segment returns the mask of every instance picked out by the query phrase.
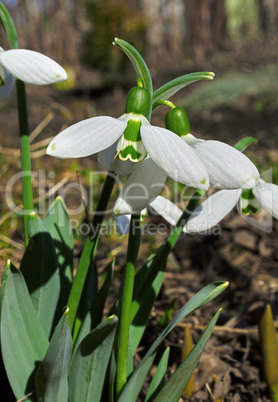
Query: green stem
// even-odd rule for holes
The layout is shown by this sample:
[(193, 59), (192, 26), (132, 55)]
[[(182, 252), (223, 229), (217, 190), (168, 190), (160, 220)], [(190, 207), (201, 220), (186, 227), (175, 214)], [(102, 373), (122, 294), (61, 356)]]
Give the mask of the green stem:
[(189, 218), (194, 211), (198, 205), (200, 200), (204, 194), (204, 190), (197, 189), (191, 198), (185, 210), (165, 243), (159, 250), (153, 260), (149, 268), (147, 277), (140, 287), (136, 288), (136, 294), (134, 294), (133, 308), (132, 309), (133, 313), (131, 319), (132, 319), (135, 313), (141, 304), (143, 300), (144, 296), (144, 283), (153, 283), (157, 275), (176, 243), (183, 231), (183, 229), (187, 222)]
[(18, 118), (19, 126), (20, 144), (21, 160), (22, 180), (23, 202), (24, 213), (25, 233), (25, 237), (26, 245), (28, 244), (27, 223), (29, 213), (33, 211), (33, 203), (32, 180), (31, 159), (30, 154), (29, 131), (26, 94), (24, 82), (17, 79), (16, 80), (17, 97), (18, 107)]
[(92, 228), (91, 235), (87, 238), (81, 257), (79, 264), (74, 280), (70, 295), (68, 301), (67, 305), (69, 308), (69, 327), (72, 331), (81, 296), (88, 272), (98, 239), (99, 234), (103, 220), (108, 204), (116, 179), (116, 175), (108, 171), (102, 190), (96, 210), (92, 223)]
[(131, 311), (135, 271), (135, 266), (137, 258), (141, 232), (140, 229), (140, 214), (136, 214), (131, 216), (128, 247), (127, 252), (126, 264), (123, 279), (123, 285), (120, 306), (119, 322), (118, 345), (117, 367), (116, 390), (118, 395), (119, 395), (127, 380), (127, 367), (128, 351), (129, 335)]

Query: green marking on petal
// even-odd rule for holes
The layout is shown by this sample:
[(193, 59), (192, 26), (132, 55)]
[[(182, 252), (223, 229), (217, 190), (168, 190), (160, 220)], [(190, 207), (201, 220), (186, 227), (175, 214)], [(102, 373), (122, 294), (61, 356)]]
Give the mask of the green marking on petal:
[(141, 118), (139, 115), (131, 114), (131, 118), (128, 120), (126, 129), (122, 135), (119, 139), (117, 145), (116, 155), (119, 159), (124, 161), (128, 159), (133, 162), (137, 162), (142, 161), (145, 157), (147, 153), (141, 137), (140, 130), (142, 122), (141, 123)]
[(204, 185), (206, 182), (206, 178), (204, 178), (204, 179), (199, 182)]
[(247, 200), (255, 199), (255, 196), (253, 194), (252, 189), (245, 189), (241, 191), (243, 192), (242, 193), (241, 195), (242, 199)]
[(50, 151), (53, 152), (57, 149), (56, 144), (57, 143), (52, 143), (50, 147)]
[(126, 160), (129, 159), (133, 161), (138, 161), (141, 159), (142, 155), (141, 153), (136, 151), (133, 145), (128, 145), (126, 148), (121, 151), (120, 150), (119, 156), (120, 154), (119, 158), (122, 160)]
[(258, 213), (260, 209), (260, 205), (259, 203), (254, 196), (251, 189), (245, 189), (247, 190), (242, 190), (242, 192), (240, 200), (240, 207), (242, 212), (247, 215), (254, 214)]

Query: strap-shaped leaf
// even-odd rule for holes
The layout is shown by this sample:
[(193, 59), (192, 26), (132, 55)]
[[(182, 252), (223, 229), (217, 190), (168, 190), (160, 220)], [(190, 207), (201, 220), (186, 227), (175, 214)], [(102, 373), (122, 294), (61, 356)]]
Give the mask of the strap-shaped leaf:
[(56, 328), (51, 339), (46, 355), (41, 364), (36, 375), (36, 394), (39, 402), (68, 402), (68, 371), (72, 350), (72, 339), (68, 324), (68, 308), (63, 315)]
[(215, 282), (206, 286), (202, 289), (187, 302), (176, 315), (166, 328), (162, 332), (156, 339), (132, 375), (129, 379), (123, 391), (127, 388), (132, 390), (136, 389), (138, 392), (135, 398), (135, 401), (140, 391), (135, 383), (138, 381), (138, 374), (141, 370), (141, 366), (148, 366), (148, 362), (153, 361), (153, 356), (159, 346), (163, 340), (176, 325), (184, 318), (189, 314), (195, 310), (205, 305), (216, 297), (227, 288), (229, 282)]
[(36, 312), (48, 338), (50, 337), (51, 330), (53, 326), (53, 322), (60, 292), (60, 283), (59, 272), (57, 268), (57, 260), (53, 241), (49, 233), (45, 228), (39, 216), (34, 211), (29, 215), (28, 226), (28, 233), (30, 240), (27, 248), (23, 256), (20, 269), (25, 279)]
[(181, 396), (194, 370), (197, 365), (203, 351), (215, 325), (219, 316), (221, 309), (215, 315), (191, 352), (175, 371), (170, 378), (164, 385), (154, 400), (154, 402), (177, 402)]
[(54, 242), (58, 262), (58, 266), (60, 273), (61, 290), (58, 305), (59, 318), (61, 315), (65, 306), (66, 306), (73, 280), (73, 250), (74, 246), (73, 239), (73, 235), (71, 227), (71, 223), (62, 197), (58, 196), (52, 204), (46, 214), (43, 222), (45, 227), (49, 232)]
[(258, 140), (256, 138), (250, 137), (246, 137), (242, 139), (235, 144), (234, 147), (235, 148), (239, 151), (242, 152), (248, 147), (252, 144), (254, 143), (258, 143)]
[(35, 389), (35, 374), (39, 363), (43, 360), (49, 344), (47, 338), (36, 314), (23, 277), (19, 270), (14, 267), (12, 263), (8, 262), (5, 275), (6, 279), (5, 292), (3, 299), (1, 322), (1, 346), (3, 359), (8, 378), (16, 398), (20, 399)]
[(144, 383), (146, 379), (148, 373), (154, 360), (156, 354), (155, 353), (142, 363), (134, 373), (133, 375), (128, 381), (122, 391), (118, 399), (117, 398), (117, 402), (136, 402), (139, 394)]
[(208, 80), (212, 80), (214, 77), (214, 73), (210, 72), (195, 72), (197, 73), (193, 73), (187, 74), (170, 81), (162, 86), (153, 93), (153, 104), (158, 101), (162, 99), (168, 99), (180, 90), (190, 84), (203, 79)]
[(75, 354), (70, 371), (69, 382), (69, 402), (83, 401), (81, 402), (92, 401), (97, 402), (101, 400), (101, 397), (106, 373), (113, 346), (116, 328), (118, 320), (116, 316), (110, 316), (88, 335), (83, 340), (80, 344)]
[(162, 356), (157, 367), (156, 371), (152, 380), (146, 397), (145, 402), (152, 402), (157, 394), (158, 394), (164, 383), (164, 379), (168, 366), (168, 364), (170, 349), (171, 348), (167, 347)]

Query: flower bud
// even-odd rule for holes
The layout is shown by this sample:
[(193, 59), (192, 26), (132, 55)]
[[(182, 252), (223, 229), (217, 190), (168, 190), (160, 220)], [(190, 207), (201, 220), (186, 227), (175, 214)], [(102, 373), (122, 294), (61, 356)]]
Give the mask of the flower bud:
[(186, 113), (184, 109), (180, 107), (176, 107), (167, 112), (165, 119), (166, 128), (170, 130), (175, 133), (181, 137), (186, 135), (190, 133), (190, 124)]

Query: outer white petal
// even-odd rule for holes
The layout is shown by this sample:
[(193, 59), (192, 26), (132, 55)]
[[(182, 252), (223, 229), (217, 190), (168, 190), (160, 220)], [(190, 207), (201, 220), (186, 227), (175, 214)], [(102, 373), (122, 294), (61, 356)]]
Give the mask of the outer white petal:
[(72, 158), (83, 157), (91, 155), (101, 151), (109, 147), (118, 139), (125, 129), (127, 123), (123, 121), (107, 116), (100, 116), (84, 120), (69, 127), (57, 135), (50, 143), (46, 151), (47, 154), (60, 158)]
[(203, 163), (190, 146), (177, 135), (166, 129), (158, 127), (152, 126), (143, 122), (141, 128), (141, 135), (145, 146), (150, 156), (158, 166), (162, 168), (172, 179), (192, 187), (203, 189), (208, 189), (209, 184), (208, 173)]
[(167, 199), (161, 196), (158, 196), (150, 205), (151, 208), (160, 215), (168, 222), (172, 225), (175, 226), (182, 214), (182, 210), (175, 205), (174, 203)]
[(221, 190), (214, 194), (208, 198), (201, 204), (199, 206), (190, 217), (184, 230), (188, 233), (199, 233), (204, 232), (208, 230), (220, 222), (234, 207), (238, 201), (242, 190)]
[(217, 188), (228, 189), (251, 188), (255, 186), (259, 179), (259, 173), (254, 164), (243, 154), (234, 148), (222, 142), (211, 140), (206, 141), (199, 141), (195, 144), (192, 145), (201, 159), (207, 169), (209, 175), (210, 185)]
[(129, 229), (130, 225), (131, 215), (121, 215), (117, 216), (114, 216), (116, 227), (120, 234), (124, 235), (128, 233), (129, 233)]
[(139, 162), (137, 167), (124, 186), (121, 191), (115, 205), (114, 210), (115, 215), (138, 213), (148, 206), (153, 199), (156, 198), (163, 188), (166, 180), (167, 176), (152, 160), (151, 158), (146, 158), (143, 162)]
[(41, 85), (64, 81), (67, 79), (67, 73), (58, 63), (46, 56), (40, 53), (34, 51), (22, 49), (11, 49), (13, 50), (1, 51), (0, 54), (0, 64), (4, 66), (12, 75), (27, 83)]
[(264, 182), (261, 178), (259, 182), (252, 190), (253, 193), (257, 199), (261, 204), (271, 215), (277, 219), (278, 219), (278, 186), (274, 184)]
[(114, 144), (102, 151), (98, 153), (98, 159), (99, 163), (107, 169), (114, 172), (119, 175), (131, 173), (136, 167), (137, 164), (128, 160), (124, 161), (117, 159), (119, 158), (114, 159), (116, 152), (117, 142), (114, 143)]

